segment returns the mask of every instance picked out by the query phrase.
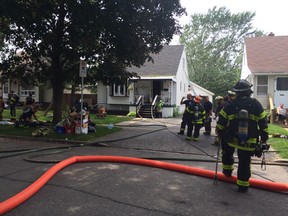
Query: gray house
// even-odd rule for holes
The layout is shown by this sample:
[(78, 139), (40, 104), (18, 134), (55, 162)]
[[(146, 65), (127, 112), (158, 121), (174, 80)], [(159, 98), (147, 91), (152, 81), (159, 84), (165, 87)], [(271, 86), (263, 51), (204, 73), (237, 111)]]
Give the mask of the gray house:
[(98, 105), (102, 105), (106, 106), (108, 110), (120, 110), (129, 112), (134, 111), (144, 114), (143, 112), (147, 112), (149, 117), (153, 116), (153, 112), (155, 105), (160, 99), (164, 102), (164, 106), (161, 111), (162, 117), (173, 117), (173, 111), (176, 107), (178, 112), (182, 113), (184, 110), (184, 106), (180, 106), (180, 101), (183, 96), (185, 96), (193, 90), (193, 94), (199, 94), (198, 91), (203, 95), (203, 89), (206, 94), (204, 95), (212, 98), (213, 94), (200, 86), (194, 85), (190, 82), (188, 73), (186, 55), (185, 50), (183, 45), (171, 45), (169, 46), (164, 46), (163, 50), (158, 54), (151, 55), (154, 61), (155, 62), (146, 62), (141, 68), (133, 67), (129, 68), (129, 70), (137, 73), (140, 78), (132, 78), (128, 80), (127, 85), (118, 86), (114, 85), (110, 86), (105, 86), (101, 83), (98, 84), (98, 89), (97, 93), (98, 101)]
[(288, 105), (288, 36), (275, 36), (271, 33), (269, 36), (249, 38), (245, 38), (243, 60), (241, 76), (242, 79), (246, 79), (253, 84), (252, 90), (254, 91), (253, 96), (259, 100), (263, 106), (263, 107), (272, 109), (282, 103), (284, 104), (287, 109)]

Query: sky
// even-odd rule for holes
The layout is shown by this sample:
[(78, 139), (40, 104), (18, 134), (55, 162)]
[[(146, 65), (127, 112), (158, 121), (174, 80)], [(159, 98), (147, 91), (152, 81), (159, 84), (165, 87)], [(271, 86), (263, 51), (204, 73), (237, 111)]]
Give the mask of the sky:
[[(207, 13), (209, 8), (210, 9), (215, 6), (220, 7), (224, 6), (232, 12), (230, 13), (237, 13), (247, 11), (255, 12), (256, 14), (253, 21), (252, 20), (253, 27), (263, 31), (266, 33), (274, 32), (275, 36), (281, 36), (285, 35), (288, 36), (288, 26), (286, 22), (288, 22), (288, 14), (286, 5), (285, 0), (275, 0), (271, 1), (265, 0), (180, 0), (182, 7), (186, 7), (187, 16), (184, 16), (179, 19), (181, 25), (188, 24), (190, 15), (197, 13)], [(175, 37), (171, 44), (178, 44), (178, 37)]]

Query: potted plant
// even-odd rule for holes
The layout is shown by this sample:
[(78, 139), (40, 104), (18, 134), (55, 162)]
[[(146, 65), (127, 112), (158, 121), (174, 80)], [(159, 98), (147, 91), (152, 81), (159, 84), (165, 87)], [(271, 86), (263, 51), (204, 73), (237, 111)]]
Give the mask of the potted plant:
[(163, 108), (164, 104), (164, 102), (161, 98), (159, 101), (157, 101), (155, 106), (157, 110), (157, 112), (161, 112)]

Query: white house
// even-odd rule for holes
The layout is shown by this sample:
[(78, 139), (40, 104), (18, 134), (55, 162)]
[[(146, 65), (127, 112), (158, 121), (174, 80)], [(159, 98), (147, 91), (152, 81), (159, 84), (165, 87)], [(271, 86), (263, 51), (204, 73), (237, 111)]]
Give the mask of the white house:
[[(139, 68), (137, 67), (132, 67), (127, 70), (136, 72), (140, 78), (132, 78), (128, 80), (126, 85), (116, 85), (106, 86), (101, 83), (98, 83), (97, 88), (97, 102), (98, 106), (103, 105), (110, 111), (125, 113), (135, 111), (139, 113), (143, 110), (153, 117), (155, 106), (155, 102), (161, 99), (164, 101), (164, 106), (161, 112), (163, 117), (173, 117), (173, 113), (176, 112), (182, 113), (186, 107), (184, 105), (180, 105), (181, 98), (189, 93), (195, 95), (208, 96), (211, 102), (214, 94), (202, 87), (190, 81), (188, 73), (186, 55), (184, 45), (168, 45), (163, 47), (162, 51), (158, 54), (152, 54), (153, 61), (147, 62)], [(47, 103), (51, 101), (53, 89), (49, 88), (47, 90), (47, 85), (33, 86), (25, 86), (20, 84), (20, 81), (16, 80), (9, 80), (9, 82), (4, 85), (2, 91), (4, 98), (7, 98), (9, 91), (14, 90), (20, 97), (20, 101), (24, 101), (29, 93), (33, 93), (34, 101)], [(83, 98), (88, 102), (90, 106), (93, 105), (91, 98)], [(70, 91), (65, 91), (65, 93), (69, 95)], [(85, 93), (89, 95), (89, 92)]]
[(209, 97), (209, 101), (213, 102), (211, 101), (213, 101), (213, 96), (216, 95), (212, 92), (200, 86), (195, 83), (190, 81), (190, 83), (189, 92), (193, 95), (207, 96)]
[(288, 36), (274, 36), (274, 34), (269, 34), (269, 36), (249, 38), (245, 38), (242, 69), (241, 74), (241, 78), (246, 79), (253, 85), (252, 90), (254, 91), (253, 96), (259, 100), (263, 107), (272, 109), (282, 103), (288, 108)]
[(127, 85), (119, 86), (114, 85), (110, 86), (105, 86), (99, 82), (97, 91), (98, 99), (98, 105), (102, 105), (106, 106), (108, 110), (135, 111), (140, 111), (142, 106), (153, 112), (153, 106), (156, 100), (162, 99), (165, 104), (162, 111), (162, 117), (173, 117), (173, 112), (176, 107), (178, 112), (182, 113), (185, 107), (180, 105), (181, 98), (194, 90), (194, 94), (201, 94), (205, 91), (205, 96), (209, 95), (212, 99), (212, 93), (197, 85), (192, 83), (189, 79), (186, 56), (184, 45), (171, 45), (167, 46), (164, 46), (163, 50), (158, 54), (152, 54), (153, 62), (146, 62), (141, 68), (132, 67), (127, 70), (136, 72), (140, 78), (133, 78), (128, 81)]

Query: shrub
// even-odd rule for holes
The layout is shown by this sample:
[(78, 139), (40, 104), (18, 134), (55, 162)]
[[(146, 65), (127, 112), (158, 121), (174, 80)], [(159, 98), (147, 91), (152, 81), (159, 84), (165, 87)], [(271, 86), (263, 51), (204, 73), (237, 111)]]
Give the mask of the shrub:
[(173, 117), (177, 117), (180, 116), (179, 110), (179, 106), (177, 106), (173, 108)]
[(134, 111), (132, 111), (128, 113), (127, 116), (130, 117), (134, 117), (135, 119), (136, 115), (136, 112)]

